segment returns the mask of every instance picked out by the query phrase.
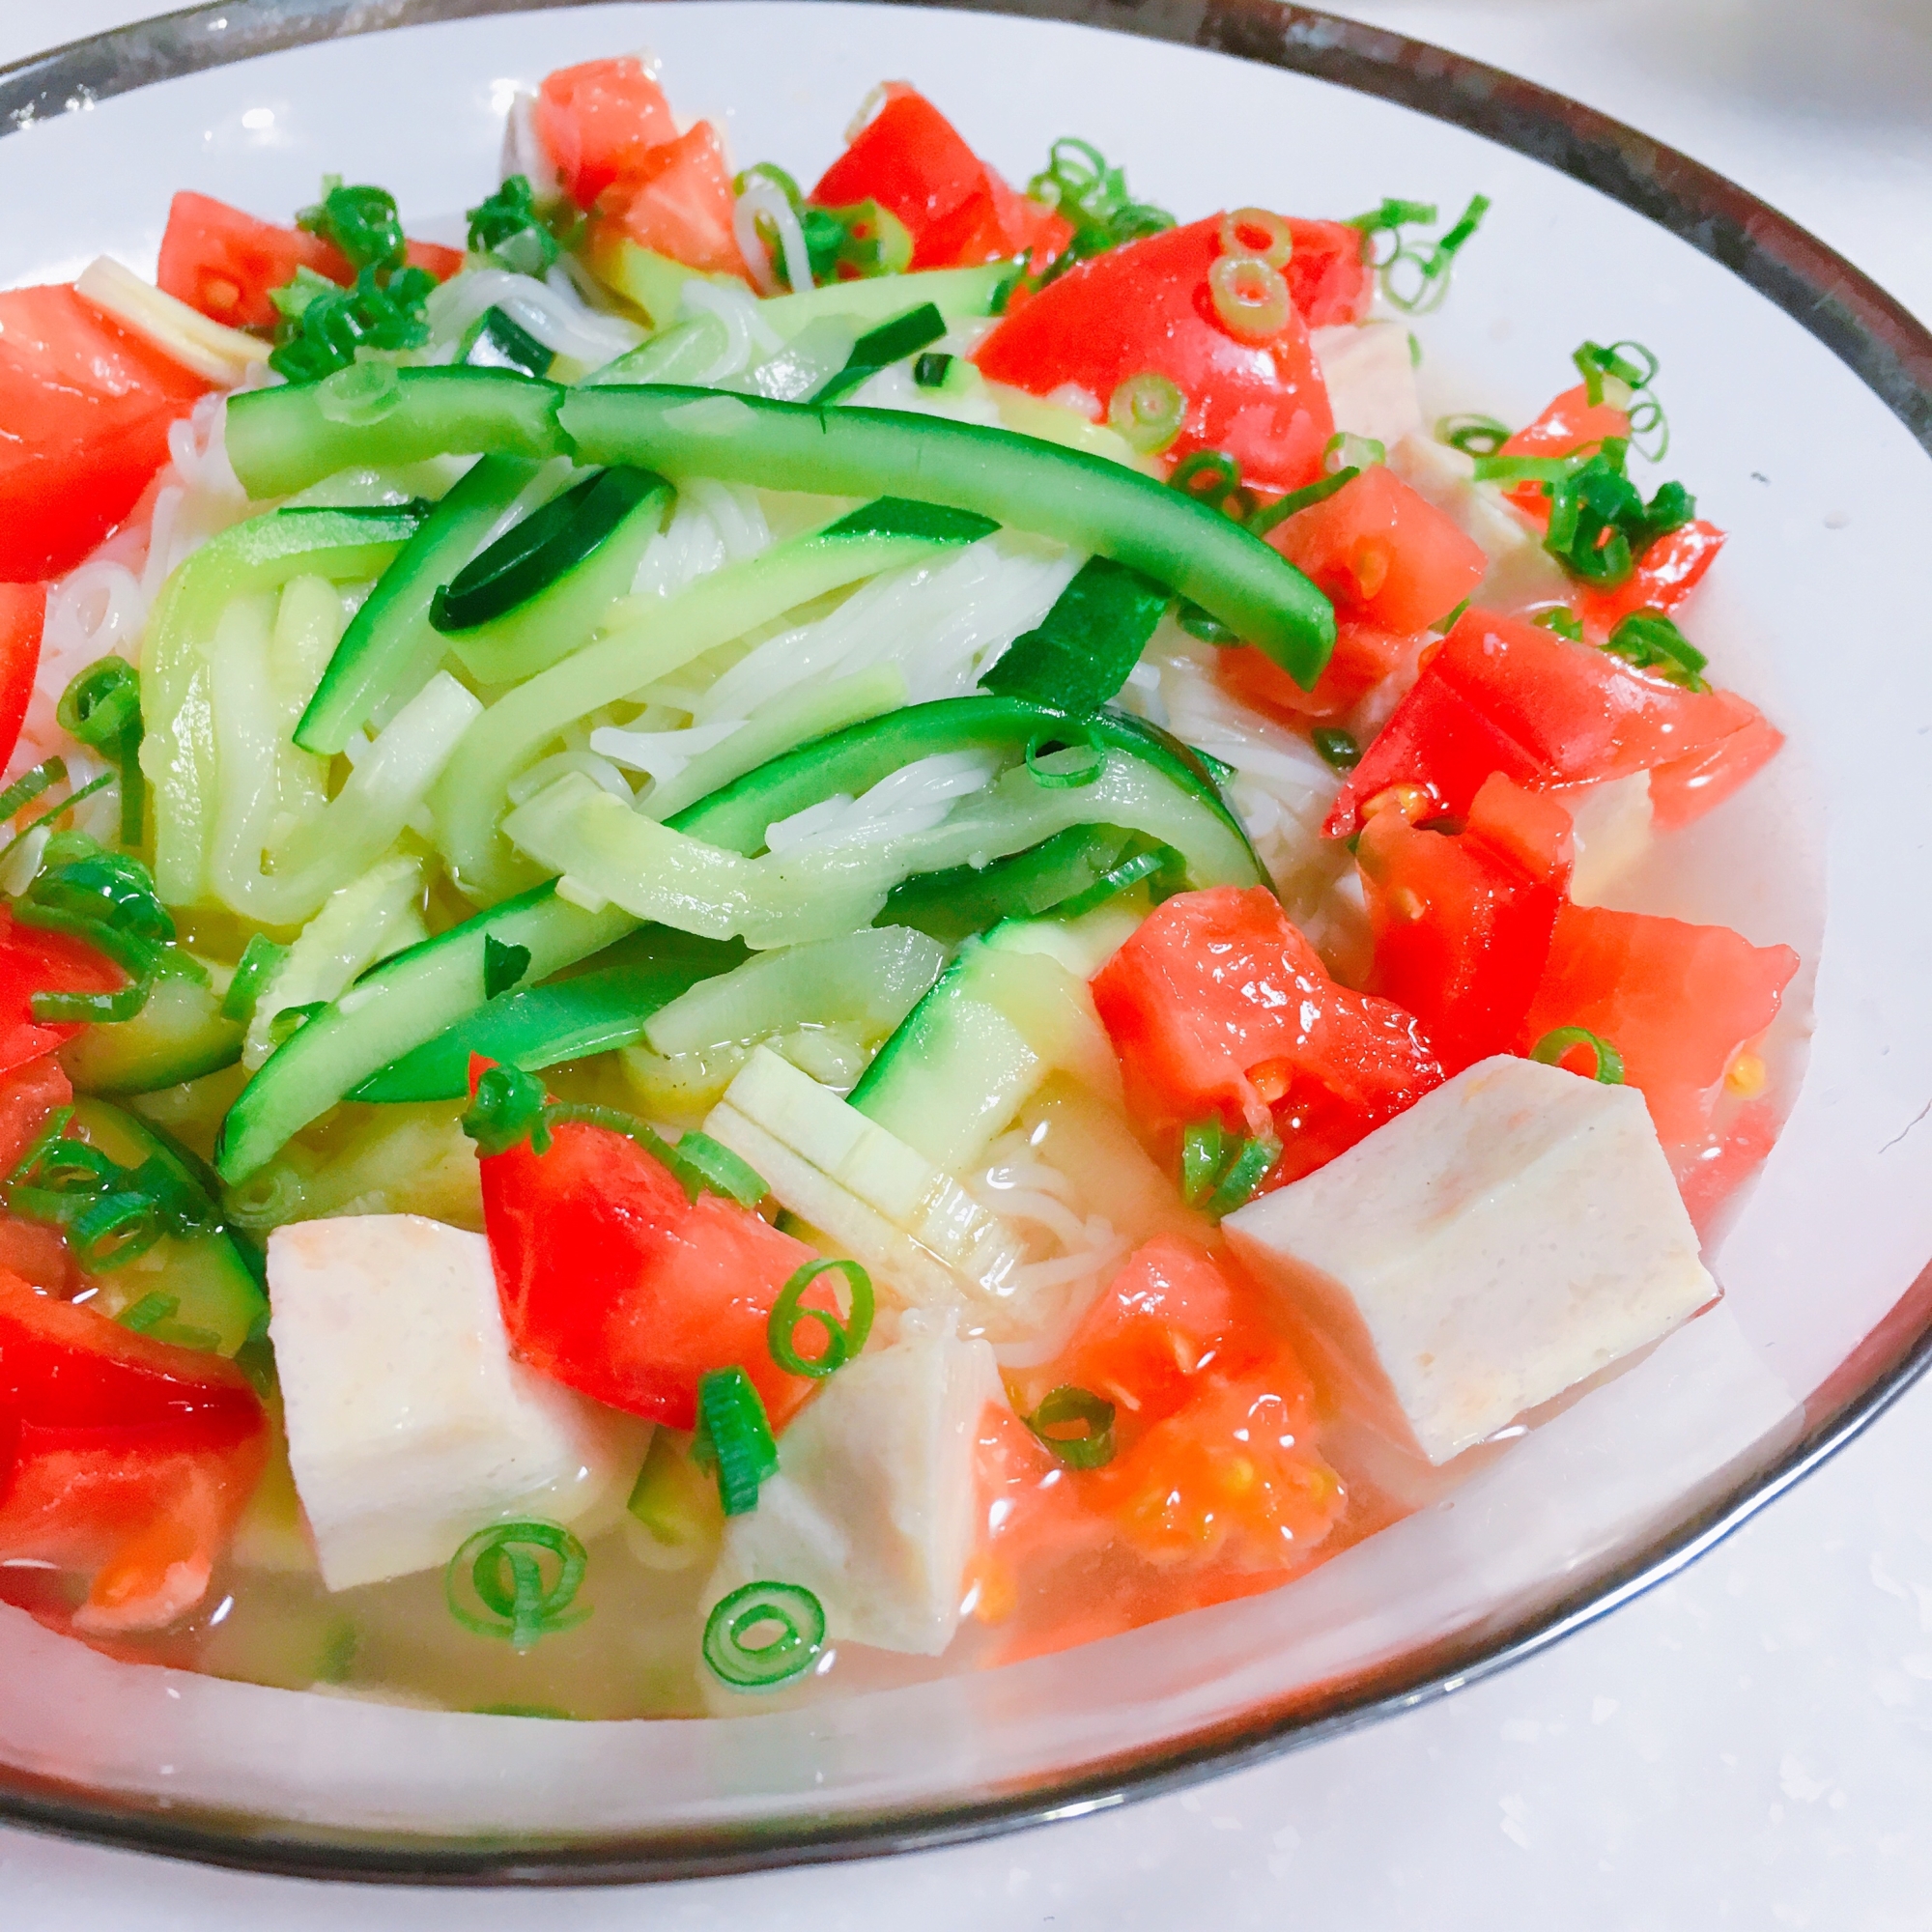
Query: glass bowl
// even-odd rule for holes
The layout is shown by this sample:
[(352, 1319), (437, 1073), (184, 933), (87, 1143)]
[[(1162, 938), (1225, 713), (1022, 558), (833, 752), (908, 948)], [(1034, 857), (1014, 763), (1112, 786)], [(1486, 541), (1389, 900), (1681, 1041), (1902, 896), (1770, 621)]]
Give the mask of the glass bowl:
[(1932, 509), (1932, 336), (1832, 251), (1712, 172), (1568, 99), (1404, 38), (1265, 0), (1031, 0), (949, 11), (821, 3), (528, 7), (476, 0), (230, 0), (87, 41), (0, 72), (0, 284), (68, 276), (100, 251), (151, 271), (170, 191), (195, 187), (266, 212), (301, 206), (326, 168), (386, 183), (414, 214), (465, 208), (493, 177), (510, 90), (555, 65), (652, 43), (683, 102), (723, 119), (740, 156), (831, 155), (860, 94), (884, 75), (922, 80), (999, 167), (1022, 180), (1055, 134), (1077, 131), (1129, 165), (1137, 193), (1185, 211), (1261, 200), (1334, 214), (1404, 194), (1457, 207), (1479, 188), (1496, 204), (1444, 310), (1419, 326), (1433, 387), (1522, 420), (1563, 377), (1578, 338), (1640, 337), (1662, 355), (1679, 466), (1732, 541), (1695, 616), (1724, 676), (1759, 699), (1790, 740), (1773, 770), (1692, 829), (1643, 901), (1798, 945), (1806, 958), (1776, 1047), (1790, 1121), (1763, 1174), (1707, 1236), (1726, 1301), (1495, 1456), (1467, 1482), (1291, 1586), (1032, 1662), (718, 1719), (577, 1723), (440, 1712), (221, 1681), (110, 1660), (0, 1606), (0, 1817), (102, 1842), (312, 1876), (522, 1883), (679, 1877), (930, 1845), (1093, 1809), (1327, 1737), (1504, 1668), (1676, 1571), (1828, 1456), (1917, 1378), (1932, 1340), (1932, 1024), (1921, 989), (1932, 950), (1920, 791), (1932, 769), (1932, 678), (1918, 566)]

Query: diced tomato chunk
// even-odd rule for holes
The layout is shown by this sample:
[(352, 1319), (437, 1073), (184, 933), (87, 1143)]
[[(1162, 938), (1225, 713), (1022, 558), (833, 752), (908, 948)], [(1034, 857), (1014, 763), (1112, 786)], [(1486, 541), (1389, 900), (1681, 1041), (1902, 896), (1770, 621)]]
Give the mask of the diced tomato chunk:
[[(209, 385), (80, 298), (70, 284), (0, 292), (0, 582), (25, 582), (53, 578), (72, 568), (127, 515), (167, 455), (167, 429)], [(25, 607), (14, 608), (14, 624), (25, 621)]]
[(1053, 212), (1015, 191), (976, 155), (960, 134), (930, 101), (901, 82), (889, 87), (884, 103), (814, 186), (809, 199), (822, 208), (845, 208), (872, 200), (903, 222), (913, 242), (913, 270), (977, 265), (1027, 255), (1032, 267), (1043, 268), (1070, 240), (1071, 227)]
[[(776, 1427), (798, 1407), (812, 1384), (781, 1371), (772, 1360), (765, 1327), (782, 1285), (814, 1252), (733, 1202), (707, 1192), (694, 1204), (661, 1162), (620, 1132), (572, 1122), (558, 1125), (549, 1151), (538, 1156), (526, 1143), (480, 1161), (485, 1223), (512, 1350), (530, 1367), (612, 1406), (683, 1430), (695, 1427), (697, 1381), (707, 1371), (739, 1365), (756, 1385)], [(816, 1283), (810, 1301), (837, 1310)]]
[(0, 1273), (0, 1562), (48, 1563), (89, 1577), (88, 1596), (72, 1620), (82, 1630), (102, 1633), (160, 1628), (198, 1603), (265, 1463), (268, 1431), (262, 1406), (244, 1377), (229, 1361), (139, 1335), (90, 1310), (43, 1295), (15, 1276)]
[(627, 56), (596, 60), (551, 72), (541, 84), (533, 112), (533, 127), (565, 190), (578, 207), (589, 211), (612, 184), (639, 173), (651, 151), (677, 140), (679, 129), (665, 95), (638, 58)]
[(1557, 915), (1545, 975), (1518, 1037), (1519, 1050), (1526, 1052), (1556, 1027), (1581, 1026), (1609, 1041), (1623, 1058), (1626, 1080), (1643, 1093), (1662, 1141), (1683, 1184), (1705, 1157), (1722, 1150), (1712, 1125), (1724, 1075), (1739, 1050), (1769, 1028), (1800, 959), (1788, 946), (1756, 947), (1727, 927), (1696, 925), (1655, 916), (1567, 905)]
[(1327, 395), (1300, 313), (1291, 306), (1286, 324), (1272, 340), (1259, 344), (1239, 340), (1219, 321), (1209, 293), (1208, 275), (1220, 251), (1218, 216), (1133, 242), (1079, 264), (1004, 319), (973, 354), (984, 376), (1044, 397), (1070, 384), (1091, 396), (1103, 412), (1116, 389), (1129, 378), (1149, 372), (1169, 378), (1189, 401), (1182, 430), (1169, 452), (1176, 460), (1201, 448), (1219, 450), (1236, 461), (1245, 482), (1264, 490), (1300, 489), (1320, 475), (1322, 452), (1335, 428)]
[(748, 275), (733, 227), (734, 196), (722, 144), (709, 123), (699, 122), (683, 135), (652, 149), (601, 196), (599, 223), (608, 217), (632, 241), (687, 267), (708, 273)]
[[(1581, 384), (1558, 395), (1533, 422), (1505, 440), (1498, 453), (1505, 456), (1544, 457), (1566, 456), (1611, 439), (1628, 439), (1631, 433), (1628, 412), (1608, 403), (1590, 404), (1587, 387)], [(1539, 484), (1523, 483), (1505, 492), (1518, 508), (1540, 524), (1548, 522), (1549, 499)]]
[[(161, 244), (156, 279), (158, 288), (227, 327), (270, 329), (278, 319), (270, 292), (287, 285), (301, 267), (344, 286), (355, 279), (351, 264), (332, 243), (305, 231), (262, 220), (209, 196), (183, 190), (174, 196)], [(437, 244), (411, 241), (406, 260), (442, 281), (463, 268), (463, 251)]]
[(1363, 232), (1346, 223), (1288, 217), (1293, 251), (1285, 273), (1292, 298), (1311, 328), (1359, 324), (1367, 318), (1374, 295), (1375, 271), (1368, 259)]
[(46, 606), (46, 589), (42, 583), (0, 583), (0, 769), (5, 767), (16, 747), (32, 693), (39, 665)]
[(1225, 648), (1215, 652), (1214, 668), (1221, 683), (1242, 701), (1264, 711), (1283, 714), (1293, 720), (1320, 721), (1343, 715), (1400, 667), (1405, 657), (1423, 641), (1418, 635), (1404, 635), (1338, 614), (1336, 646), (1313, 689), (1305, 691), (1284, 669), (1253, 645)]
[(1472, 596), (1489, 567), (1485, 552), (1454, 521), (1380, 464), (1374, 464), (1326, 499), (1295, 514), (1270, 532), (1269, 541), (1329, 596), (1339, 611), (1388, 632), (1412, 633), (1435, 627)]
[(1172, 896), (1151, 914), (1093, 980), (1094, 1002), (1122, 1064), (1132, 1117), (1170, 1144), (1187, 1123), (1212, 1117), (1252, 1133), (1274, 1131), (1285, 1148), (1270, 1183), (1279, 1184), (1320, 1167), (1441, 1082), (1441, 1066), (1412, 1016), (1387, 1001), (1338, 985), (1267, 890), (1225, 887)]
[(1727, 795), (1760, 767), (1782, 740), (1744, 699), (1726, 692), (1691, 692), (1641, 672), (1594, 647), (1571, 642), (1526, 621), (1472, 609), (1426, 662), (1419, 678), (1343, 785), (1324, 829), (1333, 837), (1352, 832), (1363, 804), (1395, 783), (1420, 786), (1443, 814), (1464, 816), (1484, 780), (1496, 771), (1528, 789), (1547, 789), (1654, 770), (1653, 803), (1661, 783), (1667, 800), (1659, 822), (1680, 823)]
[(126, 984), (126, 974), (92, 949), (71, 937), (25, 926), (0, 912), (0, 1075), (38, 1060), (82, 1031), (79, 1025), (35, 1021), (30, 1008), (33, 994), (47, 991), (108, 992)]
[(65, 1069), (52, 1058), (41, 1058), (15, 1067), (0, 1083), (0, 1174), (11, 1172), (34, 1142), (52, 1114), (72, 1100), (72, 1088)]
[(1587, 639), (1602, 643), (1622, 618), (1641, 610), (1675, 611), (1704, 577), (1725, 541), (1725, 532), (1705, 521), (1693, 521), (1657, 539), (1644, 552), (1629, 581), (1612, 590), (1583, 589), (1576, 604)]
[(1498, 773), (1481, 786), (1461, 832), (1418, 829), (1396, 810), (1380, 811), (1365, 825), (1357, 850), (1376, 947), (1370, 988), (1416, 1014), (1450, 1076), (1480, 1059), (1510, 1050), (1544, 974), (1556, 916), (1565, 899), (1572, 854), (1569, 813), (1554, 799), (1521, 790)]

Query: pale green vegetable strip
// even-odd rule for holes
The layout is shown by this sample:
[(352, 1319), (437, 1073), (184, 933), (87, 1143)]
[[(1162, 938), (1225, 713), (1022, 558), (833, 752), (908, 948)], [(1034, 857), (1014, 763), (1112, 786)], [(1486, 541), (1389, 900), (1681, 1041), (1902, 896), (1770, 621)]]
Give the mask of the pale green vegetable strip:
[(473, 899), (498, 898), (533, 878), (497, 831), (509, 782), (551, 738), (578, 720), (681, 668), (705, 652), (813, 598), (944, 548), (931, 539), (889, 534), (829, 536), (811, 532), (699, 581), (668, 603), (658, 604), (497, 700), (469, 729), (433, 799), (440, 848), (461, 890)]
[(908, 693), (903, 672), (893, 664), (872, 666), (824, 684), (807, 684), (784, 693), (757, 709), (732, 736), (691, 760), (681, 773), (652, 787), (638, 808), (654, 819), (665, 819), (796, 745), (892, 711), (906, 703)]
[(699, 983), (658, 1011), (645, 1026), (645, 1038), (656, 1052), (669, 1057), (716, 1045), (762, 1039), (799, 1025), (855, 1024), (876, 1038), (895, 1029), (938, 977), (947, 956), (939, 943), (907, 927), (861, 928), (827, 940), (762, 953), (728, 972)]
[(830, 283), (817, 289), (777, 297), (759, 303), (758, 317), (787, 338), (820, 316), (846, 316), (869, 327), (930, 301), (947, 319), (985, 317), (993, 313), (997, 296), (1016, 275), (1010, 263), (995, 263), (980, 267), (923, 270), (901, 274)]
[(384, 954), (422, 936), (419, 908), (423, 882), (419, 861), (398, 858), (376, 867), (334, 894), (298, 937), (259, 996), (243, 1045), (242, 1062), (253, 1070), (263, 1065), (271, 1053), (270, 1032), (275, 1014), (289, 1009), (335, 999), (351, 985), (356, 975)]

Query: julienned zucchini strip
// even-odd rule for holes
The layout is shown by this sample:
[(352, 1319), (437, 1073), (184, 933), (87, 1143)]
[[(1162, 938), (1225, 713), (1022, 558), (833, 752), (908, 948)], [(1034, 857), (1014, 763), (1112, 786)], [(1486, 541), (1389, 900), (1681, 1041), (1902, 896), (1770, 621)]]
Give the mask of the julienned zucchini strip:
[(288, 496), (353, 465), (384, 467), (418, 462), (443, 454), (502, 454), (543, 458), (571, 453), (555, 414), (564, 390), (512, 370), (453, 367), (399, 370), (395, 386), (376, 401), (354, 398), (335, 387), (339, 378), (249, 391), (231, 398), (226, 411), (225, 448), (238, 478), (252, 498)]
[(1306, 689), (1317, 681), (1334, 645), (1335, 619), (1327, 599), (1283, 556), (1219, 511), (1122, 466), (1000, 429), (873, 409), (811, 406), (671, 385), (609, 386), (573, 390), (562, 402), (556, 418), (583, 462), (639, 464), (675, 476), (699, 475), (773, 488), (850, 496), (894, 494), (979, 514), (1130, 566), (1199, 606), (1286, 668)]

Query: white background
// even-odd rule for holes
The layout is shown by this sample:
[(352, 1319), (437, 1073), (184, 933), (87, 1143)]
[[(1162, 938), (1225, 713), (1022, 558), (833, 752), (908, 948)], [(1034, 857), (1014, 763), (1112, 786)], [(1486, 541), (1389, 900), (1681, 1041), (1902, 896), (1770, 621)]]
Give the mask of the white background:
[[(9, 1932), (181, 1932), (192, 1927), (333, 1928), (356, 1916), (390, 1932), (468, 1932), (481, 1914), (539, 1918), (583, 1932), (637, 1925), (687, 1928), (1090, 1928), (1287, 1926), (1353, 1932), (1679, 1932), (1679, 1928), (1817, 1926), (1835, 1932), (1932, 1929), (1932, 1387), (1924, 1389), (1686, 1577), (1500, 1680), (1344, 1741), (1172, 1798), (1044, 1831), (913, 1859), (654, 1889), (490, 1901), (460, 1893), (370, 1892), (234, 1876), (0, 1832), (0, 1924)], [(1726, 172), (1826, 238), (1926, 317), (1932, 310), (1932, 0), (1399, 0), (1340, 10), (1492, 61), (1598, 105)], [(143, 0), (0, 0), (0, 60), (140, 16)]]

